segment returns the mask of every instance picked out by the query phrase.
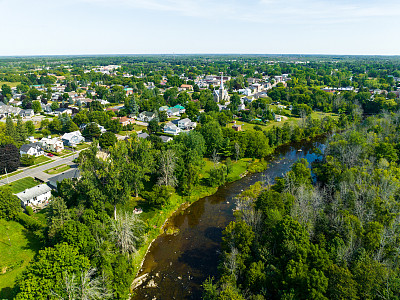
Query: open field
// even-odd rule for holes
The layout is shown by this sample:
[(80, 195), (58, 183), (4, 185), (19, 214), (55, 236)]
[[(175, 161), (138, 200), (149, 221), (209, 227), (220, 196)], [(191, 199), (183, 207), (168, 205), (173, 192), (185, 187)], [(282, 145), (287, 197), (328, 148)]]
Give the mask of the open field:
[[(283, 126), (286, 122), (288, 122), (294, 125), (294, 124), (298, 125), (301, 120), (301, 118), (294, 117), (290, 116), (289, 117), (283, 116), (287, 119), (285, 120), (280, 121), (282, 122), (270, 121), (264, 125), (258, 125), (259, 126), (261, 127), (263, 131), (272, 128), (273, 126), (277, 126), (279, 127)], [(326, 113), (318, 111), (314, 111), (310, 116), (314, 119), (321, 119), (327, 116), (331, 117), (338, 120), (339, 116), (337, 114), (333, 113)], [(245, 131), (254, 131), (254, 127), (258, 124), (254, 124), (246, 122), (240, 120), (236, 120), (236, 124), (242, 126), (242, 130)], [(229, 128), (231, 128), (233, 124), (234, 123), (229, 123), (225, 126)]]
[(35, 238), (33, 234), (29, 232), (20, 224), (14, 221), (7, 221), (3, 219), (0, 219), (0, 299), (12, 299), (13, 297), (12, 289), (15, 283), (16, 277), (22, 273), (22, 272), (41, 247), (41, 243)]
[(40, 184), (39, 182), (35, 180), (31, 177), (26, 177), (19, 180), (13, 182), (7, 185), (8, 186), (9, 186), (14, 194), (24, 191), (24, 190), (35, 186)]
[(4, 84), (6, 84), (11, 87), (15, 87), (20, 84), (22, 83), (20, 82), (6, 82), (0, 81), (0, 88), (1, 90), (1, 86)]

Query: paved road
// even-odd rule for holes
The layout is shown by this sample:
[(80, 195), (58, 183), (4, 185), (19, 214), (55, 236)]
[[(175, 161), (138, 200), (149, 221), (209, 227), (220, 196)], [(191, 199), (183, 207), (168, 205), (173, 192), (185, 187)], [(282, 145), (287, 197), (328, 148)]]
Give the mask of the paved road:
[(30, 168), (25, 168), (22, 172), (7, 178), (2, 178), (0, 181), (0, 186), (23, 178), (26, 177), (36, 177), (44, 181), (45, 182), (47, 182), (49, 178), (54, 176), (56, 175), (52, 175), (42, 172), (48, 169), (56, 167), (63, 164), (70, 165), (75, 165), (75, 163), (71, 161), (77, 157), (80, 151), (78, 151), (73, 155), (65, 158), (55, 157), (53, 162), (45, 164), (35, 168), (29, 169)]

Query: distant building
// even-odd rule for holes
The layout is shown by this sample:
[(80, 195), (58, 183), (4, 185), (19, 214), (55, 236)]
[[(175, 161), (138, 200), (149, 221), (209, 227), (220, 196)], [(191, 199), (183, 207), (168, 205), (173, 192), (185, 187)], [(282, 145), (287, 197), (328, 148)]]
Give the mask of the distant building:
[(149, 122), (156, 117), (156, 114), (153, 112), (152, 112), (145, 111), (140, 113), (137, 119), (144, 122)]
[(242, 131), (241, 125), (234, 124), (232, 127), (232, 129), (234, 129), (236, 131)]
[(225, 102), (229, 101), (229, 96), (227, 90), (224, 89), (223, 80), (223, 75), (221, 75), (221, 80), (219, 90), (214, 90), (213, 94), (214, 98), (214, 101), (219, 102)]
[(193, 91), (191, 90), (193, 90), (193, 86), (191, 85), (186, 84), (182, 84), (180, 88), (183, 90)]
[(42, 184), (25, 190), (24, 191), (17, 194), (15, 195), (20, 199), (21, 203), (21, 205), (24, 209), (28, 206), (41, 208), (42, 206), (47, 204), (51, 196), (51, 189), (48, 185), (44, 184)]

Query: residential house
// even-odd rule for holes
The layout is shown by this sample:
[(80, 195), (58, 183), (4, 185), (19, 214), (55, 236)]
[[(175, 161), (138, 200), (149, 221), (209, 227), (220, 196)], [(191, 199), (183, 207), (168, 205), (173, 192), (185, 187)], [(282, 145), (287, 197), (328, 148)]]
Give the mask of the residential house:
[(48, 185), (44, 184), (40, 184), (40, 185), (24, 190), (24, 191), (17, 194), (15, 195), (20, 199), (21, 203), (21, 205), (24, 209), (28, 206), (35, 207), (40, 207), (47, 204), (51, 196), (51, 189)]
[(276, 115), (275, 117), (275, 121), (280, 122), (282, 121), (282, 117), (280, 115)]
[(262, 88), (262, 85), (258, 83), (255, 83), (251, 84), (251, 89), (256, 93), (260, 92)]
[(132, 88), (126, 87), (128, 88), (124, 88), (124, 92), (125, 91), (127, 96), (130, 95), (134, 94), (133, 93), (133, 88)]
[(51, 106), (50, 104), (44, 105), (46, 104), (41, 103), (41, 107), (43, 111), (43, 112), (47, 113), (51, 113), (52, 111)]
[(37, 157), (43, 155), (44, 153), (43, 149), (39, 143), (31, 143), (29, 144), (25, 144), (20, 147), (20, 155), (26, 154), (29, 155)]
[[(100, 125), (95, 122), (90, 122), (96, 124), (100, 130), (101, 133), (105, 133), (107, 130), (103, 127), (105, 126)], [(89, 123), (87, 124), (82, 124), (79, 126), (80, 130), (82, 130), (83, 131)]]
[(161, 106), (159, 109), (159, 111), (166, 111), (170, 108), (167, 106)]
[(180, 86), (181, 90), (186, 90), (191, 91), (193, 90), (193, 86), (191, 85), (185, 84), (183, 84)]
[(100, 104), (105, 105), (111, 103), (109, 101), (101, 99), (97, 99), (95, 100), (100, 102)]
[(141, 138), (145, 139), (150, 136), (148, 135), (150, 134), (144, 133), (143, 132), (138, 134), (138, 138)]
[(72, 109), (66, 108), (59, 108), (55, 110), (54, 113), (55, 115), (59, 115), (64, 114), (64, 113), (68, 115), (72, 115)]
[(178, 127), (178, 126), (171, 122), (167, 123), (164, 127), (164, 133), (175, 135), (177, 135), (181, 132), (181, 128)]
[(241, 125), (235, 124), (232, 126), (232, 130), (233, 129), (236, 131), (242, 131), (242, 129)]
[(244, 95), (247, 96), (251, 96), (252, 94), (252, 90), (248, 88), (243, 88), (245, 89), (239, 89), (238, 91), (239, 93)]
[(143, 111), (145, 112), (141, 112), (137, 118), (139, 120), (145, 122), (149, 122), (156, 117), (156, 114), (153, 112)]
[(160, 135), (162, 136), (158, 136), (162, 139), (163, 143), (166, 143), (173, 140), (173, 138), (168, 136), (166, 136)]
[(171, 107), (173, 108), (169, 108), (167, 111), (167, 114), (169, 118), (176, 116), (180, 116), (180, 109), (176, 107)]
[(61, 137), (62, 141), (63, 141), (64, 145), (74, 147), (78, 144), (84, 142), (85, 140), (80, 131), (73, 131), (75, 132), (66, 133)]
[(126, 126), (130, 124), (134, 124), (135, 123), (135, 119), (126, 117), (117, 118), (119, 117), (114, 117), (111, 119), (115, 120), (113, 119), (118, 119), (120, 124), (123, 126)]
[(185, 118), (185, 119), (178, 120), (178, 128), (182, 129), (183, 130), (193, 130), (197, 125), (197, 123), (196, 122), (192, 122), (189, 118)]
[(44, 150), (52, 152), (60, 152), (64, 150), (64, 146), (63, 141), (56, 137), (52, 139), (50, 138), (42, 138), (39, 142), (44, 149)]
[(0, 117), (6, 117), (14, 115), (18, 115), (21, 110), (21, 108), (8, 105), (1, 105), (0, 108)]
[(32, 109), (24, 109), (26, 110), (21, 110), (19, 113), (20, 116), (23, 117), (32, 117), (36, 114), (34, 114), (34, 110)]
[(80, 176), (80, 172), (78, 168), (72, 168), (62, 173), (57, 175), (50, 178), (49, 177), (48, 186), (49, 184), (51, 188), (56, 189), (57, 189), (57, 183), (60, 182), (65, 179), (78, 179), (82, 176)]

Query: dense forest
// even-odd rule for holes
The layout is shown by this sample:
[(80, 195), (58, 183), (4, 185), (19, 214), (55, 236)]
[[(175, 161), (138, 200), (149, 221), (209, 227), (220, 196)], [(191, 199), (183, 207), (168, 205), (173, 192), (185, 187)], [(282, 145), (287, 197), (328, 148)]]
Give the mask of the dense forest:
[(212, 278), (205, 283), (205, 299), (398, 299), (400, 294), (399, 243), (400, 236), (399, 199), (399, 128), (400, 114), (396, 113), (367, 118), (360, 124), (330, 137), (322, 159), (311, 166), (316, 178), (316, 183), (312, 179), (307, 160), (298, 161), (285, 176), (253, 187), (238, 198), (237, 220), (229, 224), (224, 231), (222, 259), (220, 265), (220, 278), (214, 283)]

